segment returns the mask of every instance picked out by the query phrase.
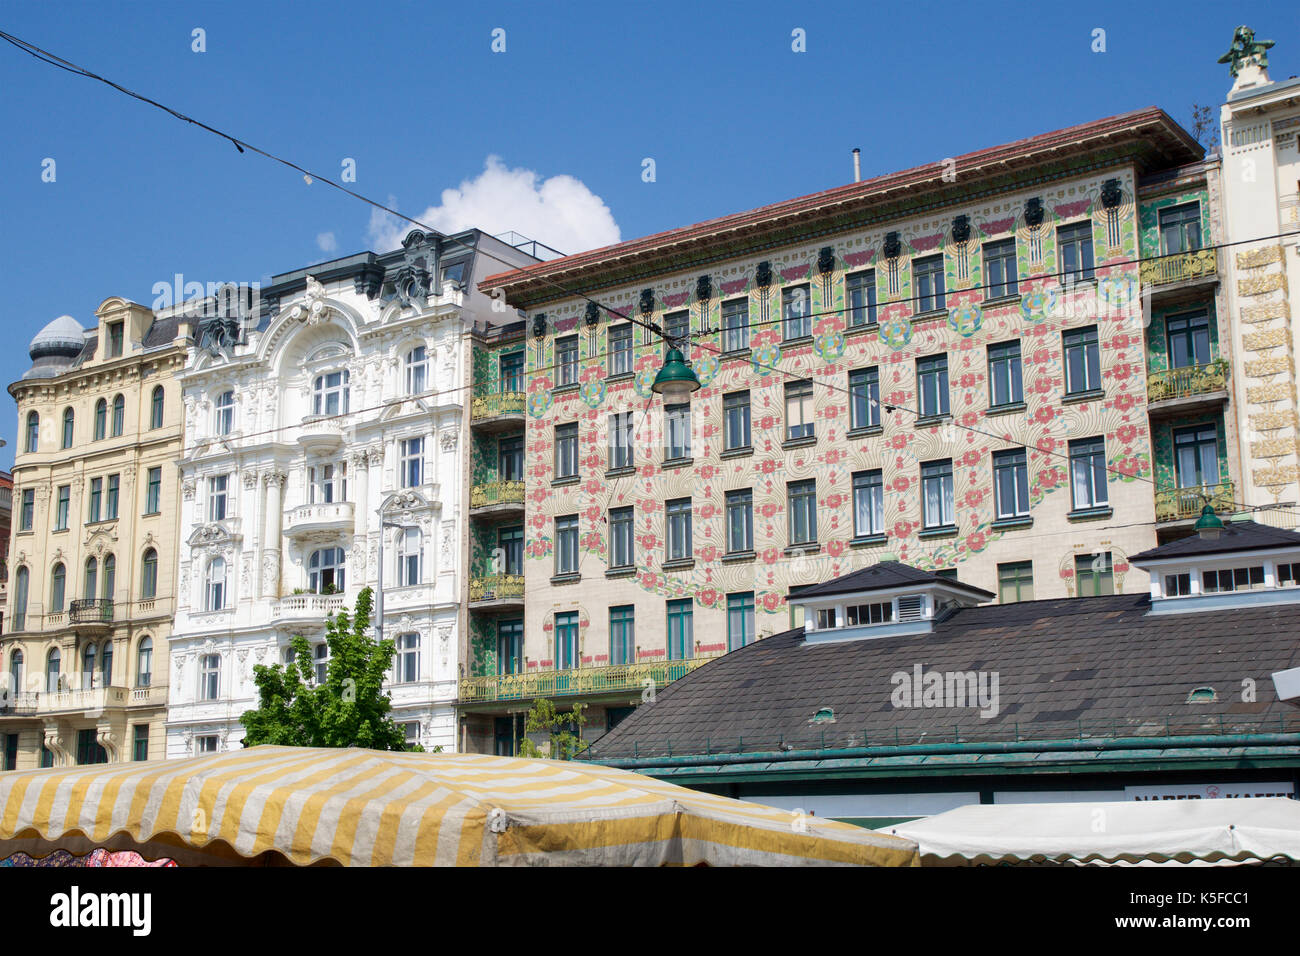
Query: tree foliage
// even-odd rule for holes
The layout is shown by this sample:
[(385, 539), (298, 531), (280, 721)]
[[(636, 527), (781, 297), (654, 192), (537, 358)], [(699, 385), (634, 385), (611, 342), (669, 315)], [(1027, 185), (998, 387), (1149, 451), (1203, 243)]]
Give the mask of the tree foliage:
[[(554, 703), (548, 699), (540, 698), (534, 702), (525, 719), (525, 735), (520, 744), (520, 757), (550, 757), (554, 759), (569, 760), (588, 747), (588, 742), (581, 740), (581, 730), (586, 722), (585, 711), (587, 704), (575, 703), (571, 711), (557, 712)], [(549, 753), (545, 753), (526, 735), (543, 733), (548, 736), (550, 744)]]
[(1208, 150), (1212, 150), (1218, 143), (1219, 128), (1210, 107), (1193, 104), (1191, 109), (1192, 135), (1200, 144)]

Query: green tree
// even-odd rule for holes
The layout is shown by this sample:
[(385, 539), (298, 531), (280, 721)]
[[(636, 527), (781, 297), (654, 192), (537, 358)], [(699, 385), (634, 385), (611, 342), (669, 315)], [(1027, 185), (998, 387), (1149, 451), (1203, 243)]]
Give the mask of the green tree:
[[(581, 740), (581, 731), (586, 722), (585, 711), (587, 704), (575, 703), (570, 712), (557, 712), (554, 703), (542, 697), (534, 702), (525, 719), (525, 735), (520, 744), (520, 757), (541, 757), (548, 756), (554, 759), (569, 760), (588, 747), (588, 742)], [(550, 753), (545, 755), (529, 737), (530, 733), (547, 734), (550, 742)]]
[(396, 648), (391, 640), (375, 641), (365, 634), (370, 625), (373, 592), (368, 587), (359, 593), (352, 617), (344, 608), (327, 620), (326, 642), (330, 650), (325, 683), (317, 684), (311, 645), (301, 634), (290, 639), (294, 658), (286, 665), (254, 666), (254, 678), (259, 694), (259, 708), (243, 712), (240, 719), (245, 728), (245, 746), (268, 744), (311, 747), (359, 747), (368, 749), (402, 751), (407, 749), (404, 733), (390, 717), (391, 699), (383, 690), (384, 677), (393, 660)]

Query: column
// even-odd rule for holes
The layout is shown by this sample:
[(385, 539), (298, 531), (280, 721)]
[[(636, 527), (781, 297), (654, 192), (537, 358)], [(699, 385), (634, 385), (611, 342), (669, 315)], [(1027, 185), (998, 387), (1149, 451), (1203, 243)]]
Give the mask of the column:
[(287, 475), (282, 471), (274, 469), (263, 473), (263, 482), (266, 490), (265, 497), (265, 511), (263, 563), (262, 567), (263, 595), (267, 597), (279, 598), (281, 562), (282, 508), (282, 493)]

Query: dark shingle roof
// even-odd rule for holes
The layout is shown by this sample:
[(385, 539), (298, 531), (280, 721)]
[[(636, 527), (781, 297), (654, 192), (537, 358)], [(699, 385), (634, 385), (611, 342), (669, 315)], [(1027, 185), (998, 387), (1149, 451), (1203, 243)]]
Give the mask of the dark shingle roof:
[(179, 317), (172, 316), (167, 318), (155, 319), (150, 326), (143, 339), (142, 346), (145, 349), (166, 345), (173, 341), (177, 336), (181, 321)]
[(995, 597), (992, 593), (965, 583), (893, 561), (884, 561), (816, 585), (791, 590), (791, 596), (813, 597), (855, 592), (890, 589), (902, 586), (940, 583), (965, 590), (986, 600)]
[(1273, 527), (1248, 520), (1224, 522), (1224, 528), (1217, 539), (1205, 539), (1196, 534), (1179, 539), (1130, 557), (1130, 561), (1138, 563), (1147, 560), (1217, 554), (1229, 552), (1289, 547), (1300, 547), (1300, 533)]

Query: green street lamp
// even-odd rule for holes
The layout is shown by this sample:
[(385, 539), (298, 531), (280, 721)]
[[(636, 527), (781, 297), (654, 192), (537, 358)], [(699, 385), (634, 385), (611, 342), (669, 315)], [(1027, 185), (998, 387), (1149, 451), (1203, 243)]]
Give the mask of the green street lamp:
[(658, 372), (652, 386), (652, 392), (662, 395), (665, 403), (676, 404), (689, 401), (691, 394), (701, 387), (699, 380), (685, 360), (681, 351), (675, 345), (667, 351), (664, 364)]
[(1203, 507), (1201, 514), (1194, 527), (1199, 536), (1205, 539), (1213, 540), (1219, 537), (1224, 527), (1222, 520), (1217, 516), (1211, 504), (1207, 503)]

